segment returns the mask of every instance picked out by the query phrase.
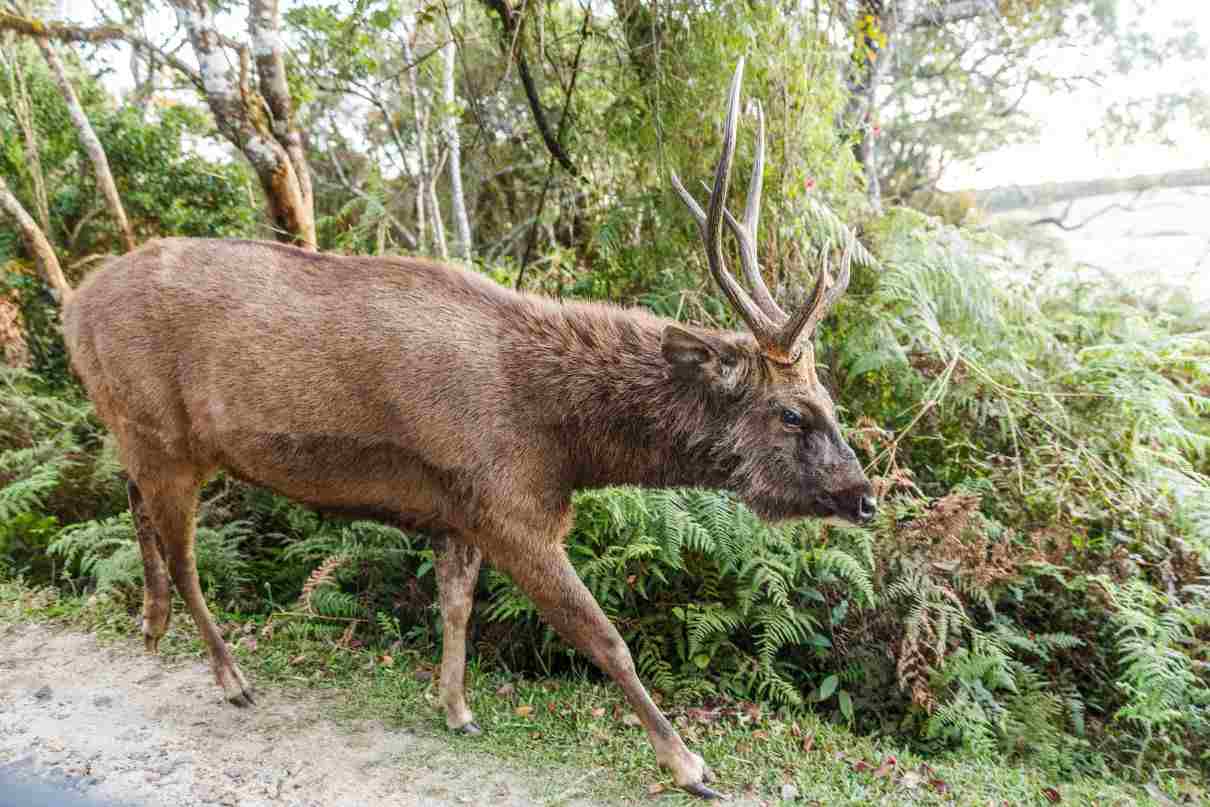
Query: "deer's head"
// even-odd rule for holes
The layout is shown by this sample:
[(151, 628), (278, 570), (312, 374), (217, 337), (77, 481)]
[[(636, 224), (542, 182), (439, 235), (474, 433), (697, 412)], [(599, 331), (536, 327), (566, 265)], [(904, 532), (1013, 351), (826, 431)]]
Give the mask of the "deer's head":
[[(804, 304), (787, 315), (772, 297), (761, 276), (756, 250), (764, 155), (764, 119), (757, 104), (758, 136), (756, 157), (742, 222), (735, 219), (725, 206), (734, 154), (743, 68), (742, 58), (731, 83), (723, 149), (705, 212), (673, 173), (672, 185), (698, 222), (712, 277), (751, 332), (751, 336), (706, 334), (671, 325), (663, 332), (662, 351), (674, 378), (697, 387), (708, 401), (720, 442), (739, 459), (729, 487), (762, 518), (776, 520), (806, 516), (837, 517), (857, 524), (871, 520), (877, 510), (873, 489), (854, 453), (842, 437), (831, 398), (816, 374), (812, 333), (849, 283), (849, 254), (843, 256), (834, 279), (825, 257), (812, 291)], [(724, 221), (738, 242), (740, 263), (752, 295), (742, 288), (727, 269), (722, 248), (722, 228)]]

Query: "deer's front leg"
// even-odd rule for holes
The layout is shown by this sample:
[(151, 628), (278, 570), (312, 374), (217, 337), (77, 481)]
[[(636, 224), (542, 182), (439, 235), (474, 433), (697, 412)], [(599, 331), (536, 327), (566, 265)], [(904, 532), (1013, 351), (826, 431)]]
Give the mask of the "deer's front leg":
[(443, 626), (443, 649), (440, 680), (440, 700), (445, 711), (447, 725), (450, 729), (469, 734), (479, 734), (480, 730), (466, 704), (464, 690), (464, 674), (466, 659), (466, 636), (481, 559), (479, 549), (447, 536), (433, 542), (435, 554), (435, 568)]
[(560, 544), (546, 545), (525, 544), (490, 553), (491, 561), (508, 574), (533, 601), (544, 619), (566, 640), (591, 659), (617, 682), (646, 729), (660, 765), (670, 770), (678, 786), (700, 797), (717, 798), (721, 796), (704, 783), (713, 778), (700, 756), (689, 751), (671, 724), (654, 703), (638, 678), (627, 645), (573, 569)]

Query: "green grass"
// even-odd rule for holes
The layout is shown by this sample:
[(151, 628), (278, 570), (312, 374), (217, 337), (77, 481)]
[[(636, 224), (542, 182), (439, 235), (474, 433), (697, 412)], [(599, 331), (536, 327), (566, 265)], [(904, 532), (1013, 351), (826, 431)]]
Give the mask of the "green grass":
[[(624, 721), (628, 711), (615, 688), (587, 678), (548, 680), (521, 679), (471, 663), (467, 673), (469, 702), (484, 733), (481, 737), (448, 737), (436, 701), (436, 680), (430, 676), (438, 659), (435, 649), (397, 649), (385, 660), (383, 648), (347, 648), (330, 638), (317, 638), (313, 623), (295, 618), (277, 619), (271, 636), (264, 634), (264, 618), (252, 622), (236, 614), (216, 613), (216, 620), (240, 635), (250, 625), (257, 647), (235, 641), (237, 657), (257, 687), (303, 688), (340, 695), (324, 702), (335, 720), (378, 719), (387, 725), (447, 738), (470, 754), (494, 756), (524, 770), (552, 772), (568, 784), (562, 794), (546, 801), (549, 807), (587, 796), (611, 803), (696, 804), (695, 800), (671, 788), (671, 780), (657, 768), (643, 731)], [(999, 765), (994, 758), (947, 756), (926, 759), (880, 739), (857, 736), (806, 711), (773, 714), (750, 705), (729, 704), (719, 718), (703, 722), (692, 709), (669, 710), (689, 745), (708, 760), (723, 790), (756, 801), (779, 802), (782, 784), (794, 784), (804, 804), (1049, 805), (1057, 794), (1063, 804), (1110, 806), (1207, 803), (1206, 793), (1177, 778), (1157, 782), (1149, 789), (1125, 782), (1098, 780), (1056, 782), (1035, 768)], [(69, 596), (11, 581), (0, 581), (0, 623), (43, 621), (95, 632), (100, 638), (128, 643), (133, 653), (140, 647), (131, 616), (123, 605), (109, 598)], [(160, 650), (166, 658), (200, 658), (205, 654), (187, 614), (178, 612)]]

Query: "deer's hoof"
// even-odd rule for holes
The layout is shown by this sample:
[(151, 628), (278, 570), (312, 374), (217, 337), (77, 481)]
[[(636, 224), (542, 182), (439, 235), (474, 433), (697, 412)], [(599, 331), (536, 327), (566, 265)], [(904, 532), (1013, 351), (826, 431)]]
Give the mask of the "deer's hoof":
[(463, 725), (455, 729), (454, 728), (455, 733), (462, 734), (468, 736), (478, 736), (483, 733), (481, 729), (475, 721), (470, 721)]
[(682, 786), (684, 790), (689, 793), (700, 798), (710, 800), (720, 800), (725, 798), (723, 794), (713, 789), (703, 782), (701, 783), (693, 783)]
[(250, 691), (243, 691), (227, 698), (228, 702), (237, 707), (242, 708), (250, 708), (255, 706), (255, 701)]

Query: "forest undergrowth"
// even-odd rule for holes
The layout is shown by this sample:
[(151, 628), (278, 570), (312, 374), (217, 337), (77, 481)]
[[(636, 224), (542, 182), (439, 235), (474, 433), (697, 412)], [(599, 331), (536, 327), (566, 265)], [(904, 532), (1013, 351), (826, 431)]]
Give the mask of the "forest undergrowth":
[[(703, 491), (600, 490), (580, 492), (568, 553), (585, 582), (628, 640), (643, 679), (674, 712), (752, 703), (790, 715), (808, 711), (863, 735), (891, 738), (927, 755), (963, 754), (1025, 762), (1060, 778), (1099, 776), (1203, 782), (1210, 766), (1210, 662), (1206, 562), (1210, 541), (1210, 333), (1207, 321), (1110, 288), (1078, 285), (1019, 266), (995, 236), (954, 228), (903, 208), (867, 224), (862, 239), (879, 263), (855, 267), (850, 290), (819, 337), (822, 373), (885, 504), (869, 530), (806, 522), (767, 526), (726, 495)], [(424, 538), (372, 523), (331, 521), (260, 489), (221, 476), (204, 490), (197, 558), (207, 597), (225, 611), (255, 615), (309, 641), (440, 653), (432, 552)], [(0, 371), (0, 576), (103, 595), (136, 613), (140, 601), (141, 565), (112, 444), (64, 367), (54, 323), (33, 287), (23, 290), (32, 369)], [(473, 639), (479, 667), (544, 676), (593, 674), (538, 618), (531, 603), (503, 576), (487, 569), (481, 576)]]

